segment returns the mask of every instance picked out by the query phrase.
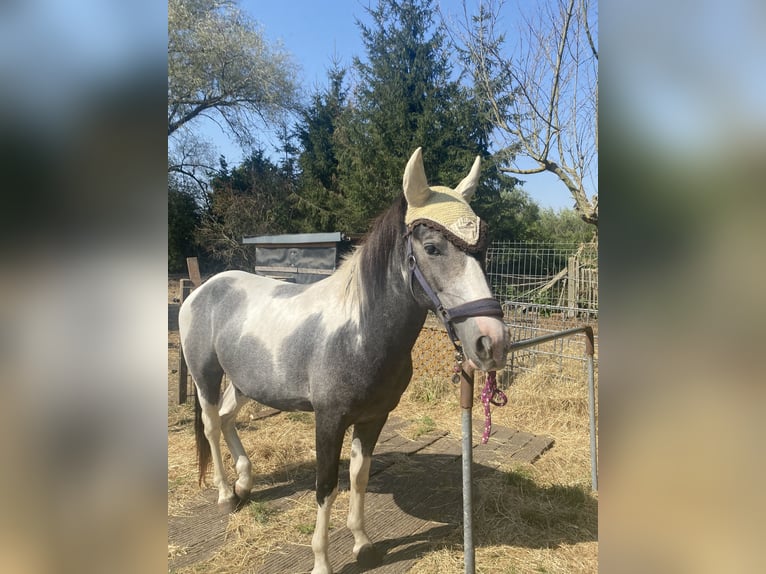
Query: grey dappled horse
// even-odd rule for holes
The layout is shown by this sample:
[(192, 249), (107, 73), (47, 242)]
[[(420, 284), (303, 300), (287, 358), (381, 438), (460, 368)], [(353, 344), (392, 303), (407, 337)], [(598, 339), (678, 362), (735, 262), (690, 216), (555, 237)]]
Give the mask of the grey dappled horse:
[[(197, 448), (201, 483), (212, 457), (219, 505), (248, 497), (252, 486), (251, 464), (235, 429), (235, 416), (247, 398), (284, 411), (315, 411), (317, 520), (311, 544), (315, 558), (312, 574), (331, 574), (327, 545), (330, 511), (337, 493), (339, 459), (345, 430), (353, 425), (350, 467), (350, 508), (347, 524), (354, 537), (353, 555), (364, 565), (380, 559), (365, 531), (363, 505), (373, 449), (390, 412), (396, 407), (412, 376), (411, 351), (430, 308), (439, 313), (462, 344), (466, 359), (480, 370), (501, 369), (505, 363), (509, 336), (499, 305), (492, 297), (482, 270), (487, 228), (468, 206), (479, 181), (480, 163), (478, 156), (468, 176), (454, 189), (427, 185), (420, 147), (408, 161), (403, 178), (403, 195), (376, 221), (365, 242), (330, 277), (310, 285), (289, 284), (239, 271), (224, 272), (211, 278), (190, 295), (180, 309), (179, 322), (183, 351), (197, 389), (196, 422)], [(221, 431), (230, 450), (238, 477), (232, 490), (225, 477), (220, 447)], [(221, 394), (222, 375), (226, 373), (231, 383)]]

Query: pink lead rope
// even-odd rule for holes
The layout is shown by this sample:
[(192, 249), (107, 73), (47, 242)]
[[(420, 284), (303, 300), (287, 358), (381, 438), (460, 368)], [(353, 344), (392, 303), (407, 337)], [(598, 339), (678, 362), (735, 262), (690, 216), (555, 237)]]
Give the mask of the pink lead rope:
[(501, 407), (506, 405), (508, 400), (506, 395), (497, 387), (496, 376), (496, 371), (488, 371), (484, 387), (481, 394), (481, 399), (484, 406), (485, 422), (484, 431), (482, 437), (482, 444), (487, 444), (491, 431), (491, 420), (490, 403)]

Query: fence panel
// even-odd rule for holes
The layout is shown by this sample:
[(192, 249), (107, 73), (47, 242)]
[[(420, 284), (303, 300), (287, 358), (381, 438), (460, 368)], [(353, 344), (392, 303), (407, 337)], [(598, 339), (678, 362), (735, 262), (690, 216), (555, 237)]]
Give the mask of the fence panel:
[[(596, 353), (598, 358), (598, 257), (596, 244), (582, 244), (493, 242), (487, 252), (486, 272), (492, 293), (503, 305), (506, 322), (511, 326), (511, 337), (514, 342), (589, 324), (594, 329)], [(568, 337), (512, 353), (506, 371), (531, 370), (544, 361), (558, 362), (560, 376), (567, 379), (568, 365), (580, 362), (585, 369), (585, 345), (583, 337)], [(430, 331), (444, 331), (441, 322), (430, 312), (424, 330), (424, 343), (413, 350), (418, 363), (422, 363), (425, 356), (431, 357), (424, 372), (417, 372), (416, 376), (439, 377), (441, 369), (432, 355), (443, 355), (435, 352), (431, 339), (441, 335)], [(191, 396), (195, 389), (179, 364), (179, 398), (184, 401), (185, 389)], [(444, 372), (450, 373), (452, 352), (446, 333), (442, 333)]]
[[(494, 242), (487, 251), (487, 276), (493, 295), (502, 303), (514, 342), (585, 325), (593, 327), (598, 342), (598, 260), (597, 245), (592, 243), (582, 244)], [(509, 358), (508, 371), (532, 369), (542, 360), (556, 360), (562, 368), (567, 361), (584, 361), (584, 343), (581, 337), (555, 340), (540, 346), (513, 353)]]

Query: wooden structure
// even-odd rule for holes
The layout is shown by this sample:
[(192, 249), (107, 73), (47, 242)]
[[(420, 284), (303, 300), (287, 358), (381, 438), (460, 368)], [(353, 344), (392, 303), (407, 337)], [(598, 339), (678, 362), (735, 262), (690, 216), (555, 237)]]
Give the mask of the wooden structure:
[(326, 233), (287, 234), (263, 236), (247, 236), (243, 238), (242, 244), (255, 246), (256, 256), (255, 272), (270, 277), (300, 284), (311, 283), (322, 279), (331, 274), (338, 266), (343, 255), (350, 251), (352, 244), (349, 237), (340, 232)]
[[(349, 550), (353, 545), (353, 536), (347, 528), (332, 529), (329, 542), (336, 550), (330, 555), (334, 572), (360, 573), (365, 571), (381, 574), (397, 574), (408, 571), (424, 553), (437, 547), (450, 536), (461, 520), (461, 452), (460, 439), (442, 430), (436, 430), (412, 440), (399, 433), (409, 425), (407, 421), (392, 416), (382, 431), (371, 466), (366, 509), (368, 530), (376, 545), (385, 554), (381, 565), (366, 571), (355, 563)], [(180, 551), (169, 559), (169, 571), (209, 559), (226, 541), (228, 515), (218, 510), (214, 493), (210, 489), (206, 503), (198, 503), (169, 518), (168, 545)], [(477, 421), (474, 431), (474, 474), (477, 479), (495, 471), (507, 462), (533, 463), (554, 444), (553, 438), (495, 425), (487, 445), (479, 444), (484, 421)], [(308, 473), (293, 480), (256, 485), (251, 497), (275, 512), (286, 510), (314, 489), (314, 474)], [(249, 570), (258, 574), (283, 574), (287, 572), (308, 572), (314, 563), (311, 547), (300, 541), (286, 541), (270, 553), (263, 562)], [(348, 490), (348, 460), (341, 460), (340, 490)], [(280, 415), (279, 410), (265, 409), (258, 418)], [(339, 515), (335, 518), (342, 524), (345, 518)]]

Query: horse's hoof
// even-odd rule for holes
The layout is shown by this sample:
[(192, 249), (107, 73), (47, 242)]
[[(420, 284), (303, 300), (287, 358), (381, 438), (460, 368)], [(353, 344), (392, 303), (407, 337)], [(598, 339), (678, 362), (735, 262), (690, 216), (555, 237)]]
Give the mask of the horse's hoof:
[(356, 557), (356, 561), (364, 568), (370, 568), (379, 565), (383, 559), (383, 555), (373, 544), (369, 544), (362, 547), (359, 551)]
[(235, 512), (238, 508), (240, 504), (239, 500), (236, 496), (232, 496), (223, 500), (219, 500), (217, 504), (218, 512), (221, 515), (230, 513)]
[(240, 487), (235, 483), (234, 486), (234, 494), (235, 498), (239, 500), (240, 504), (242, 504), (248, 501), (251, 493), (250, 489), (244, 489)]

